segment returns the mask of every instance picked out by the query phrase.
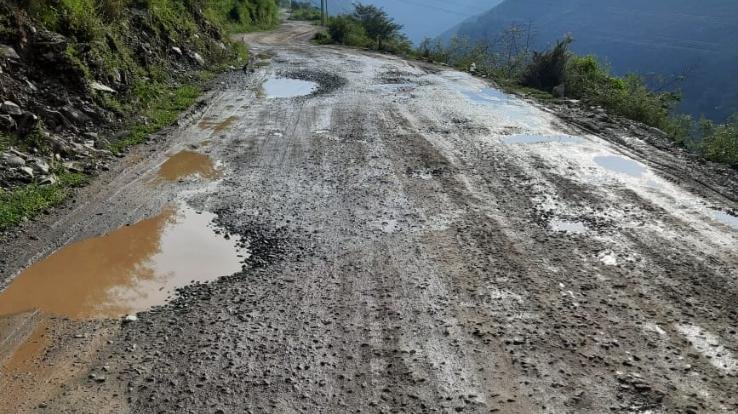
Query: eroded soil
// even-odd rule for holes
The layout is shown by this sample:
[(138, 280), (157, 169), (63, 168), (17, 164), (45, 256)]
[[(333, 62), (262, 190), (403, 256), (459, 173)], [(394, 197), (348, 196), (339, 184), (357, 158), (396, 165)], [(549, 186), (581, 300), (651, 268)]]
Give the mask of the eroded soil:
[[(738, 286), (738, 230), (734, 225), (736, 177), (733, 172), (698, 163), (664, 145), (653, 146), (647, 129), (610, 120), (584, 121), (561, 108), (546, 109), (496, 91), (470, 75), (394, 57), (305, 43), (314, 29), (291, 21), (275, 32), (244, 37), (267, 61), (252, 75), (231, 73), (198, 110), (118, 163), (63, 210), (26, 225), (3, 241), (1, 254), (6, 286), (23, 268), (68, 243), (88, 239), (158, 215), (174, 202), (215, 214), (214, 228), (248, 247), (244, 269), (211, 282), (189, 285), (167, 304), (138, 314), (138, 321), (49, 319), (32, 312), (5, 318), (7, 361), (0, 376), (0, 407), (8, 412), (189, 412), (193, 413), (280, 412), (519, 412), (733, 412), (738, 410)], [(196, 152), (220, 164), (218, 176), (188, 175), (191, 179), (155, 180), (168, 156), (184, 150)], [(319, 86), (285, 97), (263, 95), (264, 81), (284, 78), (315, 82)]]

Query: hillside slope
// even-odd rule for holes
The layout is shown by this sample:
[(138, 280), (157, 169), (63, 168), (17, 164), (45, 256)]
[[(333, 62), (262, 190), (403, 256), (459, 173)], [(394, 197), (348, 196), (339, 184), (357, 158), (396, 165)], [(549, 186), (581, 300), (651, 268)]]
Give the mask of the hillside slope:
[[(61, 198), (55, 188), (70, 173), (92, 173), (106, 167), (107, 161), (115, 153), (146, 138), (148, 134), (174, 121), (180, 111), (190, 106), (199, 95), (201, 86), (210, 74), (245, 58), (246, 48), (230, 44), (227, 34), (229, 30), (246, 30), (276, 25), (278, 19), (276, 2), (272, 0), (12, 0), (0, 2), (0, 228), (24, 218)], [(28, 193), (10, 192), (25, 185), (29, 186)]]
[(738, 8), (733, 0), (708, 0), (697, 2), (689, 0), (655, 0), (647, 2), (628, 0), (613, 2), (606, 0), (506, 0), (486, 13), (468, 20), (441, 36), (446, 39), (456, 35), (477, 39), (493, 39), (513, 24), (531, 24), (535, 34), (536, 48), (544, 48), (569, 33), (575, 38), (574, 49), (579, 54), (594, 54), (610, 63), (615, 73), (634, 72), (645, 75), (661, 75), (668, 76), (686, 74), (687, 80), (682, 84), (684, 100), (680, 110), (697, 115), (705, 114), (720, 121), (738, 109), (738, 80), (733, 73), (738, 64), (738, 52), (733, 43), (738, 36)]

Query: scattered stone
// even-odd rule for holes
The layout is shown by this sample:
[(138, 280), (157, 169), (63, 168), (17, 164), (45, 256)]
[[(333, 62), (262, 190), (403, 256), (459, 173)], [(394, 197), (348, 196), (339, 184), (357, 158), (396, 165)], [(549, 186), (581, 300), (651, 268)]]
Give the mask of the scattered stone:
[(3, 112), (12, 116), (18, 116), (22, 115), (23, 111), (21, 109), (16, 103), (10, 101), (6, 101), (1, 105), (0, 106), (0, 110)]
[(40, 185), (52, 185), (57, 183), (58, 182), (58, 178), (54, 175), (49, 175), (47, 176), (42, 176), (40, 179)]
[(127, 315), (123, 320), (124, 323), (130, 323), (138, 321), (138, 317), (135, 315)]
[(26, 163), (24, 159), (16, 155), (10, 154), (3, 154), (1, 159), (3, 163), (4, 164), (10, 167), (16, 168), (25, 166)]
[(34, 178), (34, 173), (32, 168), (25, 166), (24, 167), (20, 167), (19, 170), (20, 171), (23, 173), (24, 173), (24, 178), (28, 180), (33, 180)]
[(12, 131), (16, 129), (17, 125), (15, 121), (10, 115), (2, 114), (0, 116), (0, 129), (8, 131)]
[(108, 86), (103, 84), (96, 81), (92, 81), (94, 82), (91, 82), (90, 86), (93, 90), (102, 92), (111, 93), (116, 93), (116, 90)]
[(178, 46), (177, 48), (176, 46), (171, 48), (175, 53), (176, 54), (181, 57), (183, 55), (182, 51)]
[(15, 49), (8, 45), (0, 44), (0, 55), (1, 55), (6, 58), (13, 60), (20, 60), (20, 57), (15, 50)]

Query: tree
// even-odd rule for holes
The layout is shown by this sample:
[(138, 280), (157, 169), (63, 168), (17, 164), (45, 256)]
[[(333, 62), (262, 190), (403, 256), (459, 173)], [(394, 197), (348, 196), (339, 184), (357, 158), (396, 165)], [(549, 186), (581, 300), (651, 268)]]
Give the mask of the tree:
[(377, 43), (377, 49), (382, 50), (383, 42), (397, 36), (403, 27), (402, 25), (398, 24), (382, 9), (372, 5), (364, 5), (360, 3), (354, 3), (355, 10), (351, 16), (361, 23), (369, 37)]

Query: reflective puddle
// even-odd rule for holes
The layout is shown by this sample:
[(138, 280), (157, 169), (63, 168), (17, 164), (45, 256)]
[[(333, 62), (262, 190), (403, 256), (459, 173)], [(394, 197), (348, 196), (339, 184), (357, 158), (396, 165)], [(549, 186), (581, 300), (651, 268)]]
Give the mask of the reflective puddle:
[(521, 121), (531, 121), (536, 115), (532, 108), (523, 101), (493, 88), (482, 88), (482, 89), (471, 91), (461, 91), (466, 98), (473, 103), (488, 107), (492, 107), (496, 110), (506, 115), (514, 120)]
[(550, 143), (573, 144), (582, 144), (586, 142), (583, 138), (575, 136), (563, 135), (513, 135), (503, 139), (503, 142), (507, 144), (529, 144)]
[(732, 215), (723, 211), (716, 210), (712, 211), (712, 215), (715, 220), (732, 228), (738, 230), (738, 217)]
[(159, 167), (158, 175), (161, 179), (172, 182), (190, 176), (196, 175), (202, 178), (211, 180), (220, 177), (220, 171), (216, 168), (214, 163), (210, 157), (193, 151), (183, 150), (171, 157)]
[(648, 171), (646, 167), (639, 163), (633, 160), (618, 156), (599, 156), (594, 158), (595, 162), (602, 167), (610, 171), (638, 178), (644, 176)]
[(555, 219), (550, 221), (550, 226), (553, 231), (570, 233), (577, 234), (584, 234), (587, 230), (586, 226), (581, 222), (572, 221), (560, 220)]
[(25, 270), (0, 295), (0, 316), (13, 314), (36, 308), (43, 313), (79, 320), (105, 318), (116, 318), (163, 304), (176, 289), (195, 281), (204, 282), (240, 271), (242, 266), (238, 241), (224, 238), (216, 233), (211, 224), (216, 215), (205, 212), (200, 214), (188, 207), (168, 209), (156, 216), (101, 236), (71, 244)]
[(264, 94), (267, 98), (290, 98), (310, 95), (318, 89), (318, 83), (296, 79), (282, 78), (271, 78), (265, 82), (262, 86)]
[(222, 132), (226, 130), (232, 126), (239, 118), (236, 116), (231, 116), (223, 120), (216, 120), (211, 117), (207, 117), (202, 120), (198, 123), (199, 128), (204, 130), (208, 129), (212, 129), (216, 133)]

